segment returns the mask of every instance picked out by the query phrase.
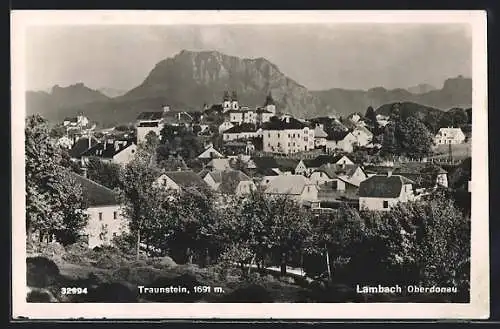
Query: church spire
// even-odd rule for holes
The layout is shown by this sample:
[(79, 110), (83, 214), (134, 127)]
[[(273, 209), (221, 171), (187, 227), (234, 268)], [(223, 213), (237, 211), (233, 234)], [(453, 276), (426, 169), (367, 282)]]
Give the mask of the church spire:
[(274, 99), (273, 98), (271, 93), (270, 91), (266, 98), (266, 100), (264, 106), (271, 105), (275, 105)]
[(237, 101), (238, 97), (237, 99), (237, 95), (236, 91), (233, 91), (232, 94), (232, 99), (233, 101)]
[(226, 90), (224, 93), (223, 101), (229, 101), (230, 99), (229, 92)]

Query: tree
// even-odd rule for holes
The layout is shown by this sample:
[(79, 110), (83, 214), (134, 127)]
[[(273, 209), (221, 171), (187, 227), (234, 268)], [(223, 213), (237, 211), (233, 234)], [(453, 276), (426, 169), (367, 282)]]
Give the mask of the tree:
[(365, 116), (365, 117), (368, 121), (369, 126), (372, 127), (373, 130), (378, 131), (378, 123), (377, 119), (376, 114), (372, 106), (369, 106), (367, 109)]
[(411, 116), (397, 125), (397, 130), (399, 134), (400, 153), (411, 157), (415, 157), (419, 158), (424, 157), (430, 154), (433, 143), (433, 137), (424, 124), (419, 120)]
[(382, 143), (381, 153), (384, 155), (396, 155), (400, 154), (400, 147), (398, 141), (396, 137), (396, 123), (392, 122), (391, 122), (385, 126), (384, 131)]
[(27, 117), (25, 127), (26, 195), (26, 223), (28, 232), (38, 234), (40, 240), (49, 240), (54, 237), (62, 243), (68, 243), (77, 238), (80, 229), (86, 225), (87, 217), (84, 212), (85, 206), (81, 189), (70, 176), (69, 172), (61, 165), (62, 157), (59, 149), (51, 143), (47, 121), (37, 114)]
[(159, 175), (159, 171), (155, 166), (151, 166), (151, 159), (148, 153), (140, 149), (133, 160), (126, 165), (124, 169), (120, 172), (120, 183), (122, 194), (122, 199), (125, 205), (124, 213), (129, 219), (130, 230), (136, 234), (137, 258), (139, 257), (142, 230), (147, 225), (146, 221), (150, 217), (151, 193), (154, 182)]
[(470, 259), (470, 222), (456, 207), (451, 199), (444, 196), (441, 192), (437, 192), (426, 202), (412, 202), (400, 205), (392, 211), (394, 217), (406, 220), (411, 226), (415, 235), (415, 248), (413, 248), (415, 265), (418, 270), (418, 278), (421, 284), (445, 286), (444, 285), (456, 286), (468, 291), (470, 278), (468, 266)]
[(51, 138), (60, 138), (66, 135), (66, 129), (64, 126), (60, 125), (56, 125), (50, 130), (50, 134), (49, 134)]
[(106, 163), (97, 158), (90, 158), (87, 164), (87, 172), (88, 178), (101, 184), (111, 189), (119, 188), (120, 184), (120, 172), (121, 168), (120, 165), (111, 163)]

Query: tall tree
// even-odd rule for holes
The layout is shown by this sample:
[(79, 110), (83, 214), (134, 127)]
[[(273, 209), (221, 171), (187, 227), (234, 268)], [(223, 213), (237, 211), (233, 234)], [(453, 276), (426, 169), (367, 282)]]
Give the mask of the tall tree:
[(122, 194), (122, 198), (125, 205), (125, 215), (130, 219), (129, 224), (131, 232), (135, 233), (137, 238), (136, 242), (137, 252), (137, 257), (139, 257), (139, 253), (141, 241), (141, 235), (144, 228), (147, 224), (146, 221), (150, 213), (150, 205), (151, 197), (150, 193), (152, 190), (154, 182), (160, 174), (156, 166), (151, 166), (151, 156), (145, 151), (140, 149), (136, 154), (135, 158), (125, 166), (120, 175), (120, 182)]
[(398, 124), (397, 128), (400, 132), (399, 136), (400, 140), (399, 141), (401, 153), (411, 157), (415, 157), (419, 158), (424, 157), (430, 154), (433, 143), (433, 136), (422, 122), (416, 118), (411, 116)]
[(37, 233), (40, 239), (45, 239), (49, 240), (54, 237), (60, 242), (68, 243), (77, 237), (81, 228), (85, 226), (88, 217), (84, 214), (85, 206), (81, 190), (71, 178), (68, 172), (61, 164), (63, 159), (59, 150), (50, 140), (47, 121), (38, 115), (33, 115), (26, 118), (25, 133), (26, 205), (26, 222), (28, 234)]
[(378, 130), (378, 123), (375, 111), (372, 106), (369, 106), (367, 109), (365, 116), (365, 117), (368, 121), (370, 127), (375, 130)]

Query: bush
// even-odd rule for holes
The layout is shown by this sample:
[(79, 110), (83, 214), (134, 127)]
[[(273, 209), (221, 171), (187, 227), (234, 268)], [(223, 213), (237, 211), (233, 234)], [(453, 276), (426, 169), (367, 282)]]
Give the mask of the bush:
[(35, 257), (26, 259), (27, 265), (27, 285), (31, 287), (45, 288), (55, 283), (59, 279), (60, 275), (59, 268), (53, 261), (48, 259), (44, 257)]
[(197, 280), (195, 276), (188, 274), (184, 274), (173, 278), (165, 277), (161, 277), (153, 281), (148, 287), (159, 287), (157, 288), (163, 287), (167, 288), (174, 287), (174, 288), (183, 287), (187, 288), (191, 293), (174, 293), (156, 294), (144, 295), (144, 298), (151, 301), (160, 302), (194, 302), (200, 300), (203, 296), (203, 294), (195, 294), (192, 287), (197, 286), (205, 285)]
[(137, 294), (129, 289), (128, 287), (123, 284), (117, 283), (105, 283), (95, 288), (89, 290), (88, 294), (82, 298), (87, 302), (115, 303), (132, 303), (137, 302)]
[(28, 293), (26, 299), (27, 302), (42, 303), (54, 302), (58, 302), (59, 301), (55, 298), (51, 292), (45, 289), (37, 289), (29, 292)]
[(255, 284), (248, 285), (250, 286), (240, 288), (227, 295), (222, 298), (222, 301), (228, 303), (268, 303), (274, 301), (269, 291), (268, 291), (263, 287), (259, 285)]

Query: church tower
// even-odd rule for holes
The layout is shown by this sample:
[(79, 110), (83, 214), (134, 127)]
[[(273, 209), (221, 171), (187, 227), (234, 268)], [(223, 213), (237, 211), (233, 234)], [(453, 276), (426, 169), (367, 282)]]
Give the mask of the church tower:
[(232, 95), (231, 99), (232, 98), (231, 107), (233, 110), (237, 110), (239, 109), (238, 98), (237, 100), (237, 95), (236, 91), (233, 91)]
[(274, 100), (272, 97), (272, 95), (270, 91), (268, 95), (266, 98), (264, 106), (266, 110), (273, 113), (274, 114), (276, 114), (276, 108)]
[(225, 112), (230, 110), (231, 108), (231, 99), (228, 91), (226, 91), (224, 92), (223, 103), (223, 111)]

